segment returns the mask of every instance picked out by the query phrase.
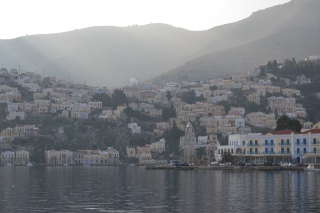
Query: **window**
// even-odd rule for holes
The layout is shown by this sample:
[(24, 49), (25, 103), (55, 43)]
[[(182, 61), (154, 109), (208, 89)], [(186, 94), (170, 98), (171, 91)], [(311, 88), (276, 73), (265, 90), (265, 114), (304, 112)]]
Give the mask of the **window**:
[(275, 149), (271, 148), (271, 154), (273, 154), (274, 150)]
[(252, 140), (250, 140), (250, 145), (252, 145)]
[(316, 138), (313, 138), (313, 144), (316, 144)]
[(255, 139), (255, 145), (259, 144), (258, 143), (257, 139), (256, 141)]
[(306, 153), (306, 148), (305, 149), (304, 147), (303, 152)]
[(288, 138), (287, 140), (287, 144), (290, 144), (290, 140)]
[(300, 140), (298, 138), (297, 140), (297, 145), (301, 144), (300, 143)]
[(287, 148), (287, 153), (290, 153), (290, 148)]
[(284, 143), (284, 140), (282, 138), (281, 140), (281, 145), (285, 144)]
[(268, 145), (268, 140), (265, 140), (265, 145)]
[(297, 148), (297, 153), (300, 153), (300, 148)]
[(314, 149), (313, 147), (313, 152), (316, 153), (317, 152), (315, 147)]
[(255, 152), (257, 155), (258, 151), (258, 148), (255, 148)]
[(250, 154), (252, 154), (252, 148), (250, 148)]
[(268, 148), (265, 148), (265, 154), (268, 154)]
[(303, 144), (306, 144), (306, 139), (303, 139)]
[(284, 148), (281, 148), (281, 153), (284, 153)]
[(273, 140), (271, 140), (271, 145), (273, 145)]
[(245, 141), (243, 141), (243, 145), (245, 145)]

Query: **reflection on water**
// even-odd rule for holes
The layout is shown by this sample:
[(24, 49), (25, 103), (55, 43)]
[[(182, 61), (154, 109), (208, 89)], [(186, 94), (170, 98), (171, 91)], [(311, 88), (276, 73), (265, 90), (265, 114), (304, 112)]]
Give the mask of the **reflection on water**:
[(145, 170), (141, 167), (0, 167), (0, 212), (314, 212), (320, 209), (320, 196), (318, 192), (320, 181), (320, 173), (283, 171), (279, 172), (245, 171), (216, 171), (212, 170), (184, 171)]

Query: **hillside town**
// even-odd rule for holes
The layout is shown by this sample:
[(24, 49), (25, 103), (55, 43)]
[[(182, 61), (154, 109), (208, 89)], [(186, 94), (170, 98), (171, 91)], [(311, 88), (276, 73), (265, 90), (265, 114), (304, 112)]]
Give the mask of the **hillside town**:
[[(216, 79), (195, 81), (168, 82), (163, 84), (145, 83), (134, 84), (117, 89), (91, 86), (58, 79), (53, 76), (45, 76), (32, 72), (22, 72), (15, 69), (8, 70), (4, 67), (0, 71), (1, 132), (0, 137), (1, 165), (23, 165), (33, 162), (49, 165), (116, 165), (134, 163), (143, 165), (152, 164), (165, 164), (173, 160), (182, 160), (190, 164), (206, 164), (216, 161), (225, 161), (224, 154), (229, 152), (233, 157), (233, 163), (250, 162), (263, 164), (270, 161), (274, 163), (285, 162), (304, 163), (311, 162), (320, 163), (320, 123), (317, 116), (308, 114), (308, 106), (304, 105), (303, 86), (315, 85), (319, 87), (319, 82), (304, 74), (286, 77), (272, 73), (272, 66), (281, 71), (286, 64), (269, 63), (249, 72), (241, 74), (227, 74)], [(283, 116), (298, 121), (301, 126), (300, 130), (286, 129), (276, 130), (278, 119)], [(309, 60), (318, 63), (320, 58), (313, 56)], [(320, 91), (314, 91), (314, 97), (320, 98)]]

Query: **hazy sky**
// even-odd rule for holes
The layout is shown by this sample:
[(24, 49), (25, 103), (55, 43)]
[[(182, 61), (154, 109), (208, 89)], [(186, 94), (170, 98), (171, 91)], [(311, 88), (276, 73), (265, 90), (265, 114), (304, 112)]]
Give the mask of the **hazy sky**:
[(215, 26), (233, 22), (243, 19), (249, 16), (252, 12), (272, 6), (288, 2), (291, 0), (0, 0), (1, 10), (0, 24), (1, 28), (0, 39), (9, 39), (26, 35), (52, 33), (67, 31), (93, 26), (126, 26), (134, 24), (142, 25), (152, 23), (164, 23), (192, 30), (203, 30), (211, 28)]

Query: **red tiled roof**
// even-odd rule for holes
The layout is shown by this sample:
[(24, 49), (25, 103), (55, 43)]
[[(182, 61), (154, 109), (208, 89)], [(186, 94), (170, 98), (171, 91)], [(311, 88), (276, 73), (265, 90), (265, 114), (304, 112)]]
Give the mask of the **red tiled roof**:
[(273, 132), (270, 134), (277, 135), (282, 135), (294, 133), (292, 130), (278, 130)]
[(316, 133), (320, 133), (320, 129), (313, 129), (306, 131), (300, 134), (308, 134), (309, 132), (315, 134)]

